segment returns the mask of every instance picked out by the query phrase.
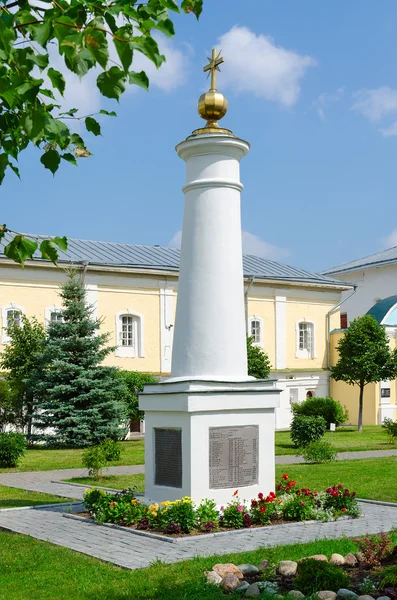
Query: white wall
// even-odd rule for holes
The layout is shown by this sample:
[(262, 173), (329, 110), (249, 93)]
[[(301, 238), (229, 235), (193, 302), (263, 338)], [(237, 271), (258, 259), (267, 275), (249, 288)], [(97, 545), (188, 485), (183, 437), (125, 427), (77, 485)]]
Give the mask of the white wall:
[[(355, 271), (333, 275), (333, 277), (349, 283), (356, 284), (357, 288), (355, 293), (340, 308), (341, 313), (347, 312), (349, 323), (353, 319), (366, 313), (375, 303), (377, 298), (383, 299), (397, 294), (397, 264), (393, 264), (372, 268), (363, 269)], [(342, 299), (346, 298), (352, 292), (342, 292)]]

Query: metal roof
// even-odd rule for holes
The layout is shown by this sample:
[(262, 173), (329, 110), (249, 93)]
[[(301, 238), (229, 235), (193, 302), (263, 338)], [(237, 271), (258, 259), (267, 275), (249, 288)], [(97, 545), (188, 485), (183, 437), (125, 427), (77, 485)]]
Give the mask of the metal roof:
[[(146, 246), (120, 243), (84, 240), (68, 238), (68, 248), (66, 252), (59, 251), (59, 264), (66, 264), (87, 263), (93, 266), (152, 269), (156, 271), (179, 271), (180, 249), (155, 246)], [(323, 275), (279, 263), (252, 255), (243, 255), (243, 262), (244, 276), (249, 277), (254, 277), (258, 279), (270, 279), (312, 284), (324, 284), (345, 287), (350, 285)], [(0, 259), (5, 258), (4, 251), (4, 246), (12, 240), (12, 234), (7, 233), (0, 245)], [(48, 263), (49, 261), (41, 258), (40, 252), (37, 251), (34, 256), (35, 261)], [(31, 235), (39, 240), (48, 238), (50, 236)]]
[(386, 316), (389, 312), (391, 308), (397, 304), (397, 296), (395, 295), (386, 298), (374, 304), (371, 308), (366, 314), (373, 316), (379, 324), (382, 324)]
[(323, 271), (322, 274), (329, 275), (357, 270), (363, 268), (380, 266), (385, 264), (397, 262), (397, 246), (391, 248), (348, 263), (343, 264)]

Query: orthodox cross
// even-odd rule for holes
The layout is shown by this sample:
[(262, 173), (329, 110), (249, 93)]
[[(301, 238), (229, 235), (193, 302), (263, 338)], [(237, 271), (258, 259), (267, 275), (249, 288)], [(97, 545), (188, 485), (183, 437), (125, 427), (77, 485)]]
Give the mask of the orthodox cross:
[(210, 91), (216, 91), (216, 71), (220, 71), (219, 66), (221, 64), (224, 62), (224, 58), (220, 57), (221, 51), (217, 54), (215, 47), (212, 51), (212, 58), (208, 57), (209, 62), (210, 63), (203, 68), (204, 73), (205, 72), (209, 71), (208, 76), (211, 72), (211, 86)]

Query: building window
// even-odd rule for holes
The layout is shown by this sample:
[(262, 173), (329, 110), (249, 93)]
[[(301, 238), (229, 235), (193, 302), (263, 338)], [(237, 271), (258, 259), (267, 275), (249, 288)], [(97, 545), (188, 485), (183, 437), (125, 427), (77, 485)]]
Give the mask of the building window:
[(2, 343), (4, 344), (8, 343), (11, 339), (7, 332), (7, 329), (14, 324), (20, 327), (22, 320), (22, 316), (25, 312), (23, 307), (19, 306), (14, 303), (10, 303), (12, 304), (2, 307)]
[(63, 322), (63, 318), (62, 313), (61, 313), (57, 311), (52, 311), (50, 314), (50, 321), (53, 322)]
[(128, 310), (120, 312), (116, 314), (116, 339), (117, 347), (115, 352), (116, 356), (129, 358), (142, 357), (144, 356), (143, 331), (143, 316), (128, 309)]
[(315, 337), (315, 325), (313, 322), (303, 319), (296, 324), (296, 349), (295, 358), (316, 358)]
[(248, 334), (252, 339), (254, 345), (263, 346), (263, 320), (255, 315), (250, 318), (249, 323), (249, 330)]
[(54, 306), (47, 307), (45, 310), (45, 323), (47, 327), (50, 323), (59, 322), (63, 322), (63, 320), (62, 309), (58, 306), (52, 305)]
[(340, 328), (343, 329), (347, 329), (348, 327), (348, 322), (347, 313), (341, 313), (340, 316)]

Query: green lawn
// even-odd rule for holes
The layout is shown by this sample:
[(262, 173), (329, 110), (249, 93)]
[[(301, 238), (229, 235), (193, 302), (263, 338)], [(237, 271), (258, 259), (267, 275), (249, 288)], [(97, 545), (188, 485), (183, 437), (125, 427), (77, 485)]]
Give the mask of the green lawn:
[[(287, 559), (296, 560), (305, 556), (316, 554), (326, 554), (329, 558), (332, 552), (343, 554), (357, 551), (356, 545), (349, 539), (324, 541), (259, 550), (237, 554), (199, 558), (170, 565), (157, 563), (146, 569), (131, 571), (121, 569), (76, 552), (25, 536), (0, 532), (0, 581), (1, 597), (10, 600), (25, 600), (29, 598), (36, 600), (222, 600), (226, 597), (217, 587), (206, 585), (203, 573), (218, 562), (249, 563), (258, 564), (263, 559), (274, 561)], [(228, 595), (228, 599), (242, 596)]]
[[(58, 469), (78, 468), (82, 468), (82, 449), (63, 449), (57, 450), (41, 448), (28, 450), (21, 461), (20, 466), (16, 469), (0, 469), (0, 473), (16, 471), (24, 472), (29, 471), (42, 471)], [(144, 440), (135, 440), (133, 441), (122, 442), (122, 453), (120, 461), (109, 463), (113, 466), (118, 465), (135, 465), (144, 463)]]
[[(76, 468), (82, 467), (81, 459), (83, 450), (79, 449), (56, 450), (50, 449), (39, 448), (28, 450), (17, 469), (0, 469), (0, 473), (10, 471), (31, 471)], [(360, 435), (354, 427), (342, 428), (333, 434), (327, 433), (325, 439), (331, 440), (337, 451), (370, 450), (380, 450), (397, 449), (397, 443), (393, 445), (387, 443), (386, 435), (380, 426), (367, 426)], [(135, 465), (144, 463), (144, 440), (135, 440), (122, 443), (123, 451), (120, 461), (111, 463), (112, 466), (121, 465)], [(297, 453), (291, 441), (289, 431), (276, 432), (276, 444), (275, 449), (276, 455), (289, 455)]]
[(43, 493), (29, 491), (21, 489), (8, 487), (0, 485), (0, 509), (13, 507), (34, 506), (44, 504), (50, 504), (66, 502), (70, 502), (71, 498), (63, 498)]
[[(381, 426), (368, 426), (364, 427), (364, 431), (360, 434), (355, 427), (344, 427), (340, 428), (334, 433), (327, 432), (325, 436), (326, 440), (330, 441), (338, 452), (351, 451), (378, 450), (386, 450), (397, 449), (397, 442), (394, 444), (387, 443), (387, 437)], [(276, 455), (290, 455), (296, 453), (296, 449), (291, 441), (289, 431), (283, 431), (275, 433), (276, 443), (275, 447), (276, 451)]]
[[(397, 502), (397, 457), (341, 461), (327, 464), (313, 465), (302, 464), (294, 465), (276, 465), (276, 475), (278, 480), (284, 472), (289, 474), (290, 478), (296, 480), (299, 487), (308, 487), (315, 490), (321, 490), (333, 485), (340, 483), (352, 491), (356, 491), (358, 497), (368, 499)], [(68, 481), (90, 485), (100, 485), (117, 489), (124, 489), (136, 485), (139, 491), (143, 491), (144, 481), (144, 475), (125, 475), (121, 476), (113, 476), (102, 478), (98, 483), (88, 478), (76, 478)]]

